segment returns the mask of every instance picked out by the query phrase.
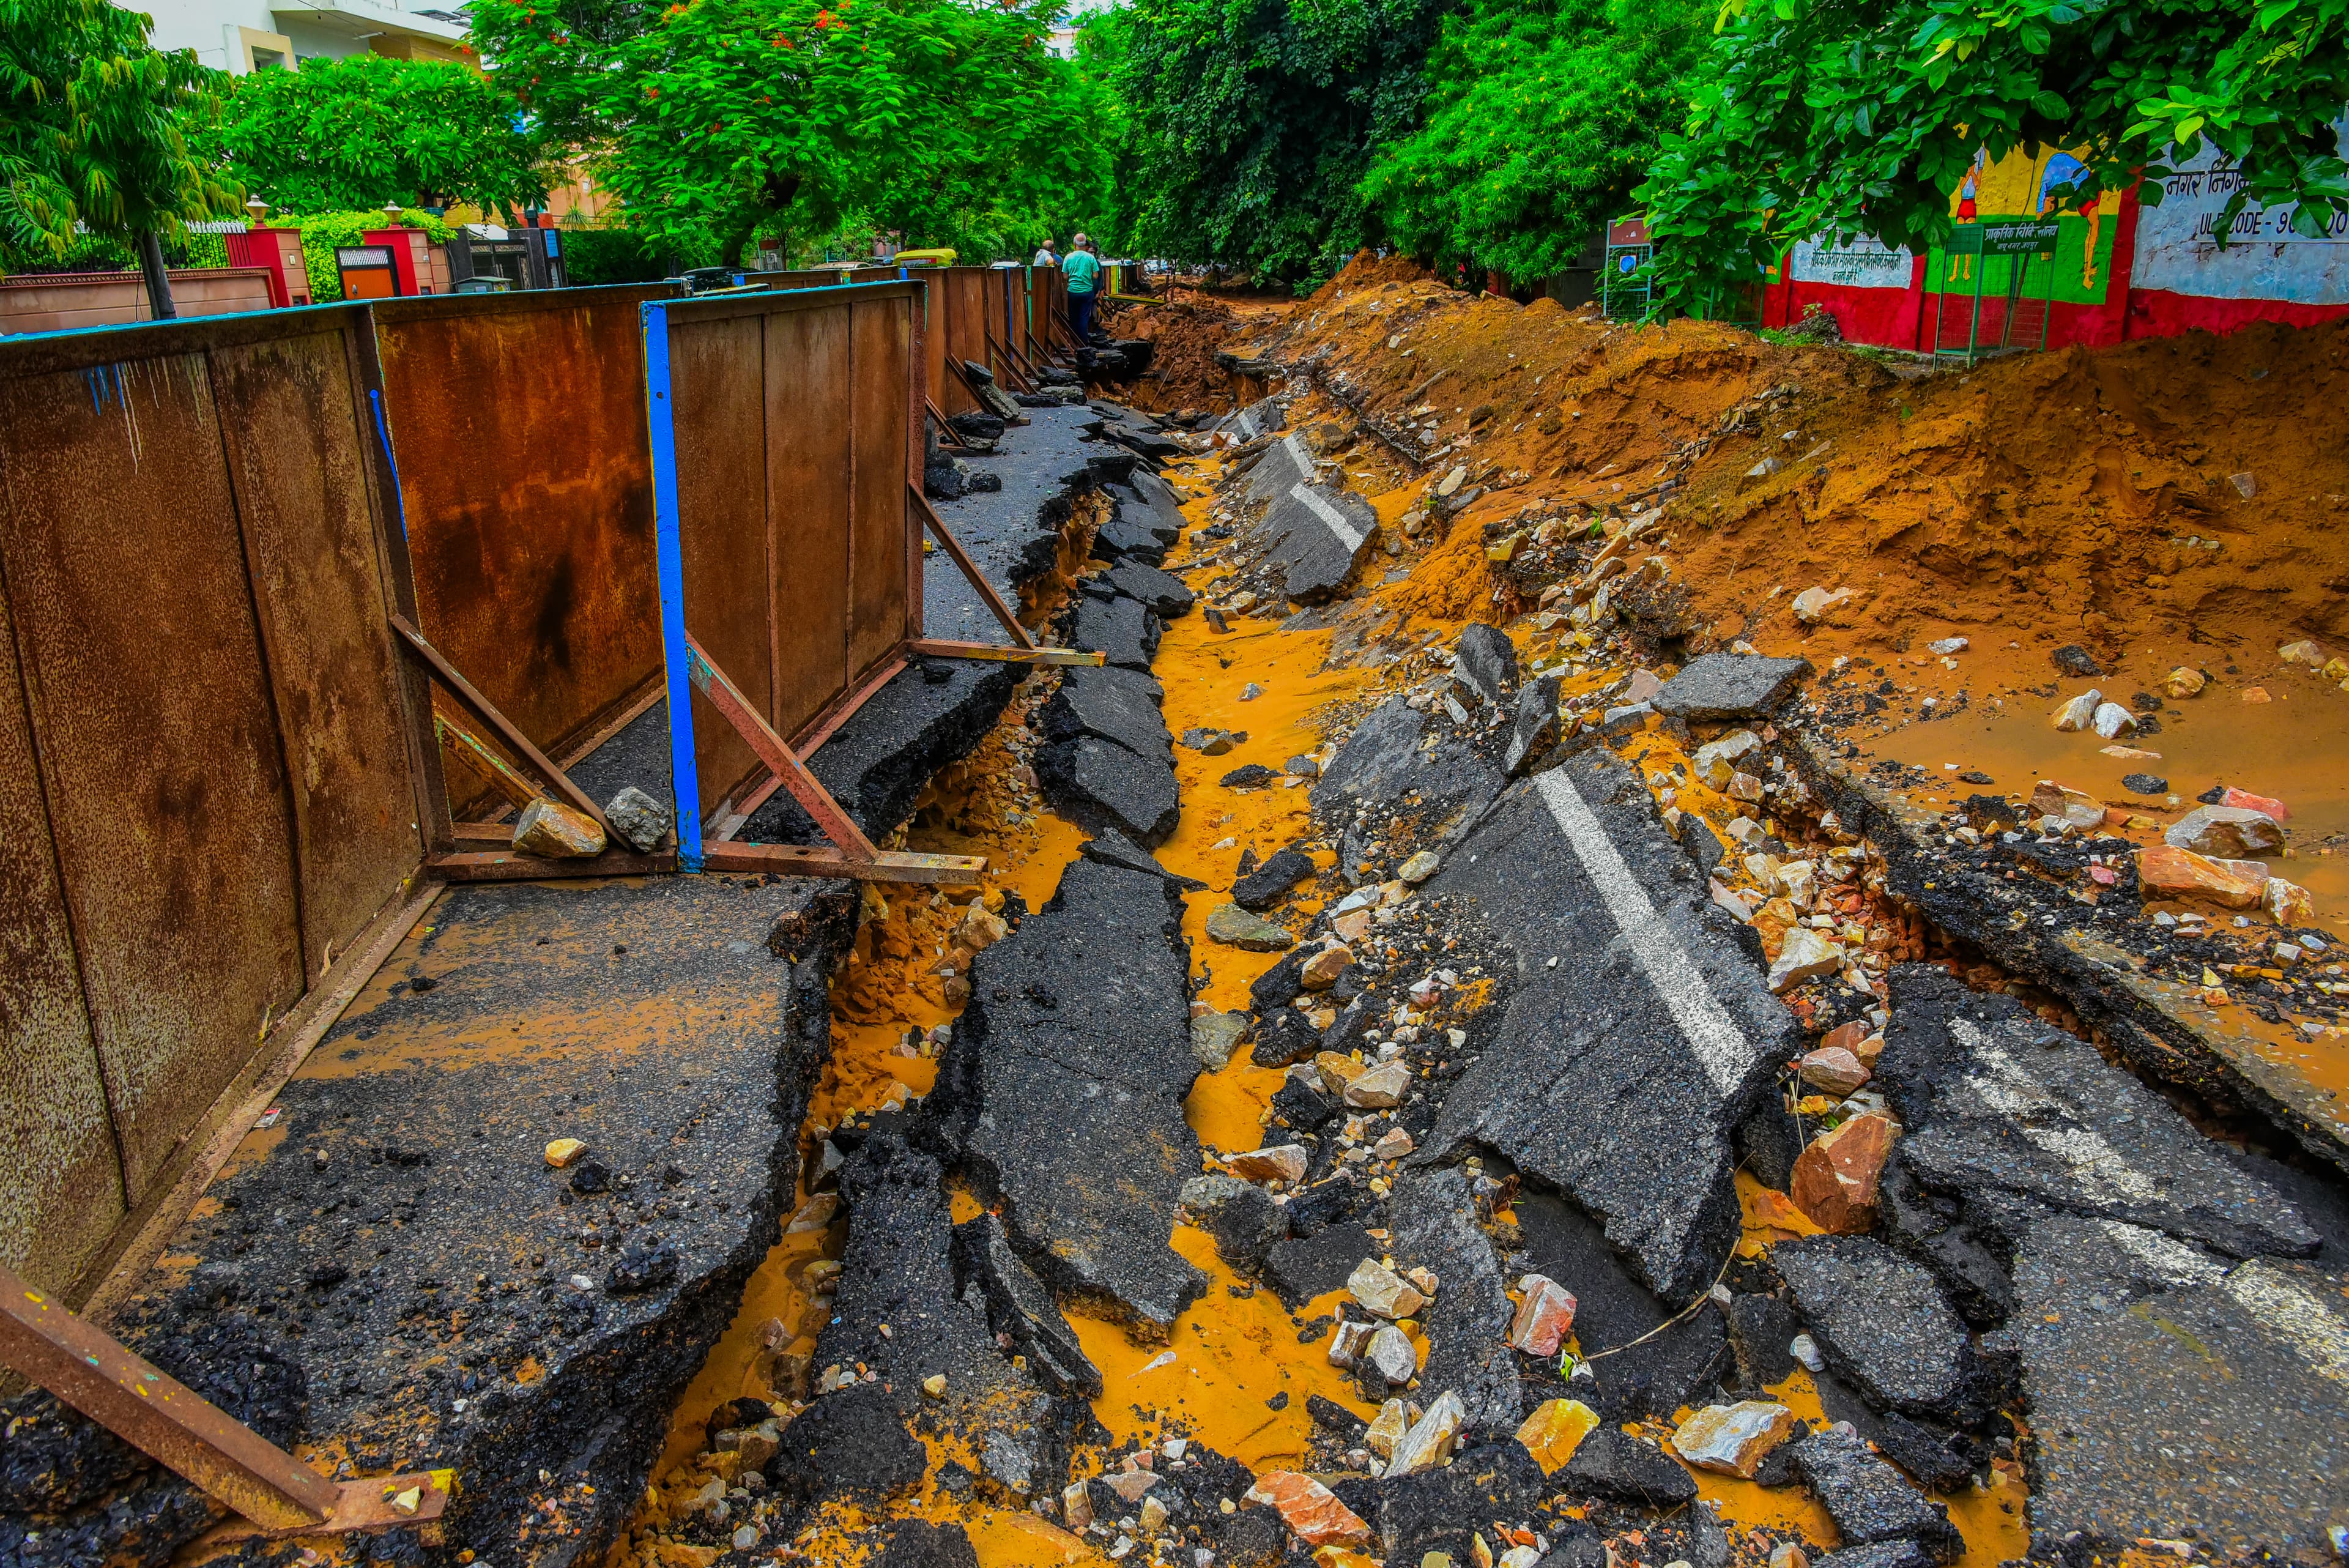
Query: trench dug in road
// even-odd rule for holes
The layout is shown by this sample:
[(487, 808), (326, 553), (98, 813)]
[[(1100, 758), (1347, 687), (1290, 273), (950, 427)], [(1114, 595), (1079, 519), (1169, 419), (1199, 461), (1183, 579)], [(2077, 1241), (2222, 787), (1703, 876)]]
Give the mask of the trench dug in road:
[[(2349, 1384), (2338, 1177), (2174, 1087), (2159, 1094), (2103, 1051), (2062, 989), (2019, 977), (1933, 919), (1868, 796), (1806, 734), (1807, 667), (1746, 652), (1665, 659), (1605, 614), (1520, 616), (1500, 629), (1431, 610), (1462, 479), (1346, 435), (1353, 410), (1292, 380), (1285, 394), (1184, 429), (1095, 405), (1160, 460), (1079, 505), (1055, 571), (1024, 590), (1031, 620), (1108, 658), (1103, 670), (1030, 675), (978, 749), (934, 780), (906, 832), (912, 846), (988, 854), (983, 892), (875, 889), (832, 989), (832, 1056), (810, 1101), (792, 1219), (682, 1405), (618, 1560), (634, 1563), (1340, 1563), (1659, 1565), (2149, 1561), (2259, 1552), (2321, 1562), (2349, 1515), (2340, 1461)], [(1569, 524), (1597, 545), (1638, 539), (1640, 520), (1598, 505)]]

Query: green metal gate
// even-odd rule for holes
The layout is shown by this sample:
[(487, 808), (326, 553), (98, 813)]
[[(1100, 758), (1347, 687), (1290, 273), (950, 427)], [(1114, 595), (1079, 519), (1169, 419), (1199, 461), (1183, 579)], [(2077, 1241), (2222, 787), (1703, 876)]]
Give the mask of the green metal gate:
[(2054, 221), (1957, 224), (1945, 249), (1952, 273), (1963, 269), (1964, 278), (1943, 277), (1937, 298), (1932, 350), (1937, 357), (1961, 358), (1970, 366), (1986, 355), (2045, 348), (2054, 286), (2054, 256), (2059, 228)]

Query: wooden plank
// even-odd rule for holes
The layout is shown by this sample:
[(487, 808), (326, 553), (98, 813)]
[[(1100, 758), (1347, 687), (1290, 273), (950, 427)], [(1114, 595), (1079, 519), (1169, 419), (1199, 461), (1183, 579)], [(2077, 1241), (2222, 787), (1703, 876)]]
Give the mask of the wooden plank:
[(1102, 667), (1106, 658), (1102, 652), (1031, 645), (1025, 648), (954, 640), (917, 639), (907, 643), (907, 651), (916, 656), (1025, 662), (1044, 666), (1076, 667)]
[(539, 858), (505, 851), (453, 851), (431, 856), (427, 866), (431, 874), (451, 883), (635, 876), (671, 873), (678, 869), (677, 857), (668, 851), (648, 855), (611, 852), (591, 858)]
[(615, 836), (599, 806), (466, 680), (404, 616), (394, 614), (388, 619), (415, 654), (428, 664), (462, 705), (534, 769), (569, 802), (604, 827), (608, 841)]
[(877, 852), (861, 830), (759, 714), (688, 634), (687, 639), (688, 674), (695, 687), (749, 742), (828, 837), (853, 859), (869, 859)]
[[(442, 745), (519, 809), (543, 796), (542, 792), (516, 772), (507, 761), (466, 727), (447, 714), (434, 713), (435, 734)], [(460, 833), (467, 825), (459, 824), (456, 828)]]
[(835, 848), (722, 841), (706, 845), (703, 863), (707, 870), (854, 878), (865, 881), (956, 886), (975, 885), (982, 878), (986, 865), (985, 857), (877, 851), (871, 858), (852, 858)]
[(981, 572), (917, 487), (909, 482), (905, 490), (931, 532), (1020, 649), (1035, 648), (1034, 639), (990, 581)]

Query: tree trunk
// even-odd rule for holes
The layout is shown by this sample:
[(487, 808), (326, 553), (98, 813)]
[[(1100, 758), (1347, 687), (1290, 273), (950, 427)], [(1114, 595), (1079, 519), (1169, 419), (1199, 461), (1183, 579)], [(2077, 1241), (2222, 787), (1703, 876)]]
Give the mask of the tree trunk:
[(142, 232), (139, 237), (139, 252), (152, 318), (158, 320), (176, 319), (177, 315), (159, 237), (152, 230)]

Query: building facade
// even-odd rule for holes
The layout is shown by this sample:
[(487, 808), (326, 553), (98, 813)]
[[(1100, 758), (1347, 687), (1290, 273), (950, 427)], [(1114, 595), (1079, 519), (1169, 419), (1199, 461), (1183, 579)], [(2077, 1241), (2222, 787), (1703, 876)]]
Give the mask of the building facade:
[(473, 61), (460, 47), (469, 29), (458, 0), (405, 6), (393, 0), (139, 0), (135, 6), (153, 16), (152, 44), (160, 49), (191, 49), (203, 65), (240, 75), (256, 69), (291, 66), (313, 57), (336, 58), (368, 52), (397, 57)]

